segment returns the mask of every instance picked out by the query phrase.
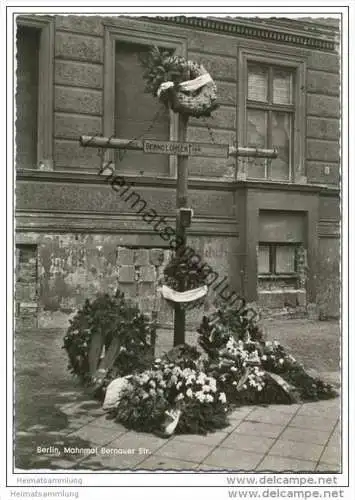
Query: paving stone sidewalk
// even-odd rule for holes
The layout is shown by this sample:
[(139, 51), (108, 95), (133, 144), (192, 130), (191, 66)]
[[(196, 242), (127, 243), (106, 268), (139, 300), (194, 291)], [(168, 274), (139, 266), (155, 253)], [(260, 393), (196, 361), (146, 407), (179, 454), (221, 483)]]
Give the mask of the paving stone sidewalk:
[(68, 427), (55, 436), (51, 444), (52, 449), (39, 456), (39, 468), (42, 459), (52, 469), (92, 470), (140, 470), (144, 471), (167, 470), (199, 472), (214, 471), (320, 472), (336, 473), (340, 471), (340, 398), (307, 404), (257, 406), (240, 407), (230, 415), (230, 425), (223, 430), (203, 436), (199, 435), (177, 435), (167, 439), (150, 434), (129, 431), (117, 422), (107, 419), (99, 404), (92, 400), (74, 401), (59, 408), (68, 416)]
[[(230, 470), (279, 472), (283, 471), (340, 472), (340, 398), (327, 401), (297, 405), (276, 405), (265, 407), (244, 407), (234, 412), (230, 417), (230, 426), (221, 431), (203, 436), (188, 435), (174, 436), (167, 440), (148, 434), (131, 432), (116, 422), (107, 420), (99, 404), (83, 392), (83, 388), (67, 369), (67, 356), (61, 345), (65, 331), (40, 330), (19, 333), (16, 337), (16, 392), (14, 453), (16, 471), (60, 470), (147, 470), (170, 470), (198, 472)], [(320, 378), (339, 387), (339, 326), (337, 322), (287, 321), (269, 323), (266, 327), (268, 338), (278, 340), (309, 368), (315, 369)], [(83, 454), (81, 450), (97, 447), (98, 453), (93, 455)]]

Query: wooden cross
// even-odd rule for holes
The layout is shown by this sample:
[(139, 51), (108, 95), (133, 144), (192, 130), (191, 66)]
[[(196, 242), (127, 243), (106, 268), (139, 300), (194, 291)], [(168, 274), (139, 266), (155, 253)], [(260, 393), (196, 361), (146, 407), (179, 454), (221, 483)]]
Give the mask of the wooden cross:
[[(89, 147), (131, 150), (142, 150), (148, 154), (156, 154), (177, 155), (177, 179), (176, 202), (177, 211), (176, 226), (176, 235), (182, 243), (180, 248), (186, 247), (186, 228), (190, 224), (185, 222), (182, 217), (182, 213), (188, 214), (188, 156), (205, 156), (227, 158), (228, 156), (241, 157), (276, 158), (277, 154), (276, 149), (263, 149), (240, 147), (218, 144), (207, 144), (186, 142), (187, 128), (188, 119), (185, 115), (179, 114), (178, 141), (138, 140), (134, 140), (96, 136), (80, 136), (80, 144), (85, 147)], [(179, 303), (175, 303), (174, 326), (174, 346), (185, 343), (185, 337), (186, 323), (185, 310)], [(183, 283), (181, 283), (179, 291), (183, 292)]]

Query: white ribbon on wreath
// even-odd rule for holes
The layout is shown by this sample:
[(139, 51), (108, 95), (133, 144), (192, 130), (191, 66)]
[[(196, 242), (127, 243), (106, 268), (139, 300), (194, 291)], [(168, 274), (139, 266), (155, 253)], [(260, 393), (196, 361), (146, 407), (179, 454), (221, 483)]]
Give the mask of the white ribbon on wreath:
[(180, 292), (176, 291), (165, 285), (163, 285), (158, 289), (164, 298), (171, 301), (179, 303), (186, 302), (191, 302), (199, 299), (203, 297), (207, 294), (208, 290), (207, 285), (191, 290), (183, 291), (185, 292)]
[[(208, 83), (212, 81), (212, 78), (209, 73), (205, 73), (197, 78), (179, 83), (179, 90), (193, 92), (204, 86)], [(160, 97), (161, 93), (174, 86), (174, 82), (170, 81), (162, 83), (159, 87), (157, 91), (157, 96)]]

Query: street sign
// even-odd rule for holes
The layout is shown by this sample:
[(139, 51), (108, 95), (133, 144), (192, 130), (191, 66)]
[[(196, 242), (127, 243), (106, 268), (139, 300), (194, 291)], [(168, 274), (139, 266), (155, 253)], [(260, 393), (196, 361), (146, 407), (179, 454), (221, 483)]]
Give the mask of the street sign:
[(228, 158), (229, 150), (229, 145), (219, 144), (198, 143), (190, 142), (166, 141), (148, 140), (143, 140), (143, 150), (145, 153), (170, 155), (187, 156), (198, 156), (222, 158)]

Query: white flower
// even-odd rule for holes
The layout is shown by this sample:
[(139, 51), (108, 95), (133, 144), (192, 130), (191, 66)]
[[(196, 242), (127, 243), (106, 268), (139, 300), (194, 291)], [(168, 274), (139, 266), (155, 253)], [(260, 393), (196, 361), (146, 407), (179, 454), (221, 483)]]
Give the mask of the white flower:
[(280, 365), (284, 364), (284, 359), (280, 358), (282, 359), (279, 359), (279, 363)]
[(203, 392), (201, 391), (199, 391), (195, 393), (195, 395), (196, 399), (197, 399), (201, 402), (203, 402), (205, 397)]
[(193, 396), (193, 393), (190, 387), (186, 392), (186, 396), (190, 398), (194, 397)]
[(211, 387), (208, 385), (204, 385), (202, 388), (203, 391), (205, 392), (209, 392), (211, 391)]
[(177, 381), (176, 388), (179, 390), (182, 385), (182, 383), (180, 380), (178, 383)]
[(205, 401), (208, 402), (213, 402), (213, 396), (209, 394), (208, 393), (205, 397)]
[(236, 372), (237, 370), (238, 369), (234, 366), (233, 365), (230, 369), (232, 370), (230, 371)]
[(199, 384), (203, 385), (205, 381), (205, 377), (201, 372), (198, 377), (196, 382)]
[(154, 380), (150, 380), (149, 385), (154, 388), (156, 387), (156, 384)]
[(261, 359), (264, 361), (268, 360), (267, 359), (267, 356), (265, 355), (263, 355)]
[(159, 381), (163, 380), (163, 376), (161, 372), (160, 371), (156, 373), (155, 378), (157, 382), (161, 382)]
[(226, 396), (224, 392), (222, 392), (219, 394), (219, 398), (218, 398), (220, 402), (221, 400), (222, 404), (225, 404), (227, 400), (226, 401)]
[(178, 401), (184, 398), (184, 395), (181, 393), (179, 393), (177, 397), (176, 396), (175, 401)]
[(154, 396), (156, 393), (155, 389), (151, 388), (149, 391), (149, 394), (152, 396)]

